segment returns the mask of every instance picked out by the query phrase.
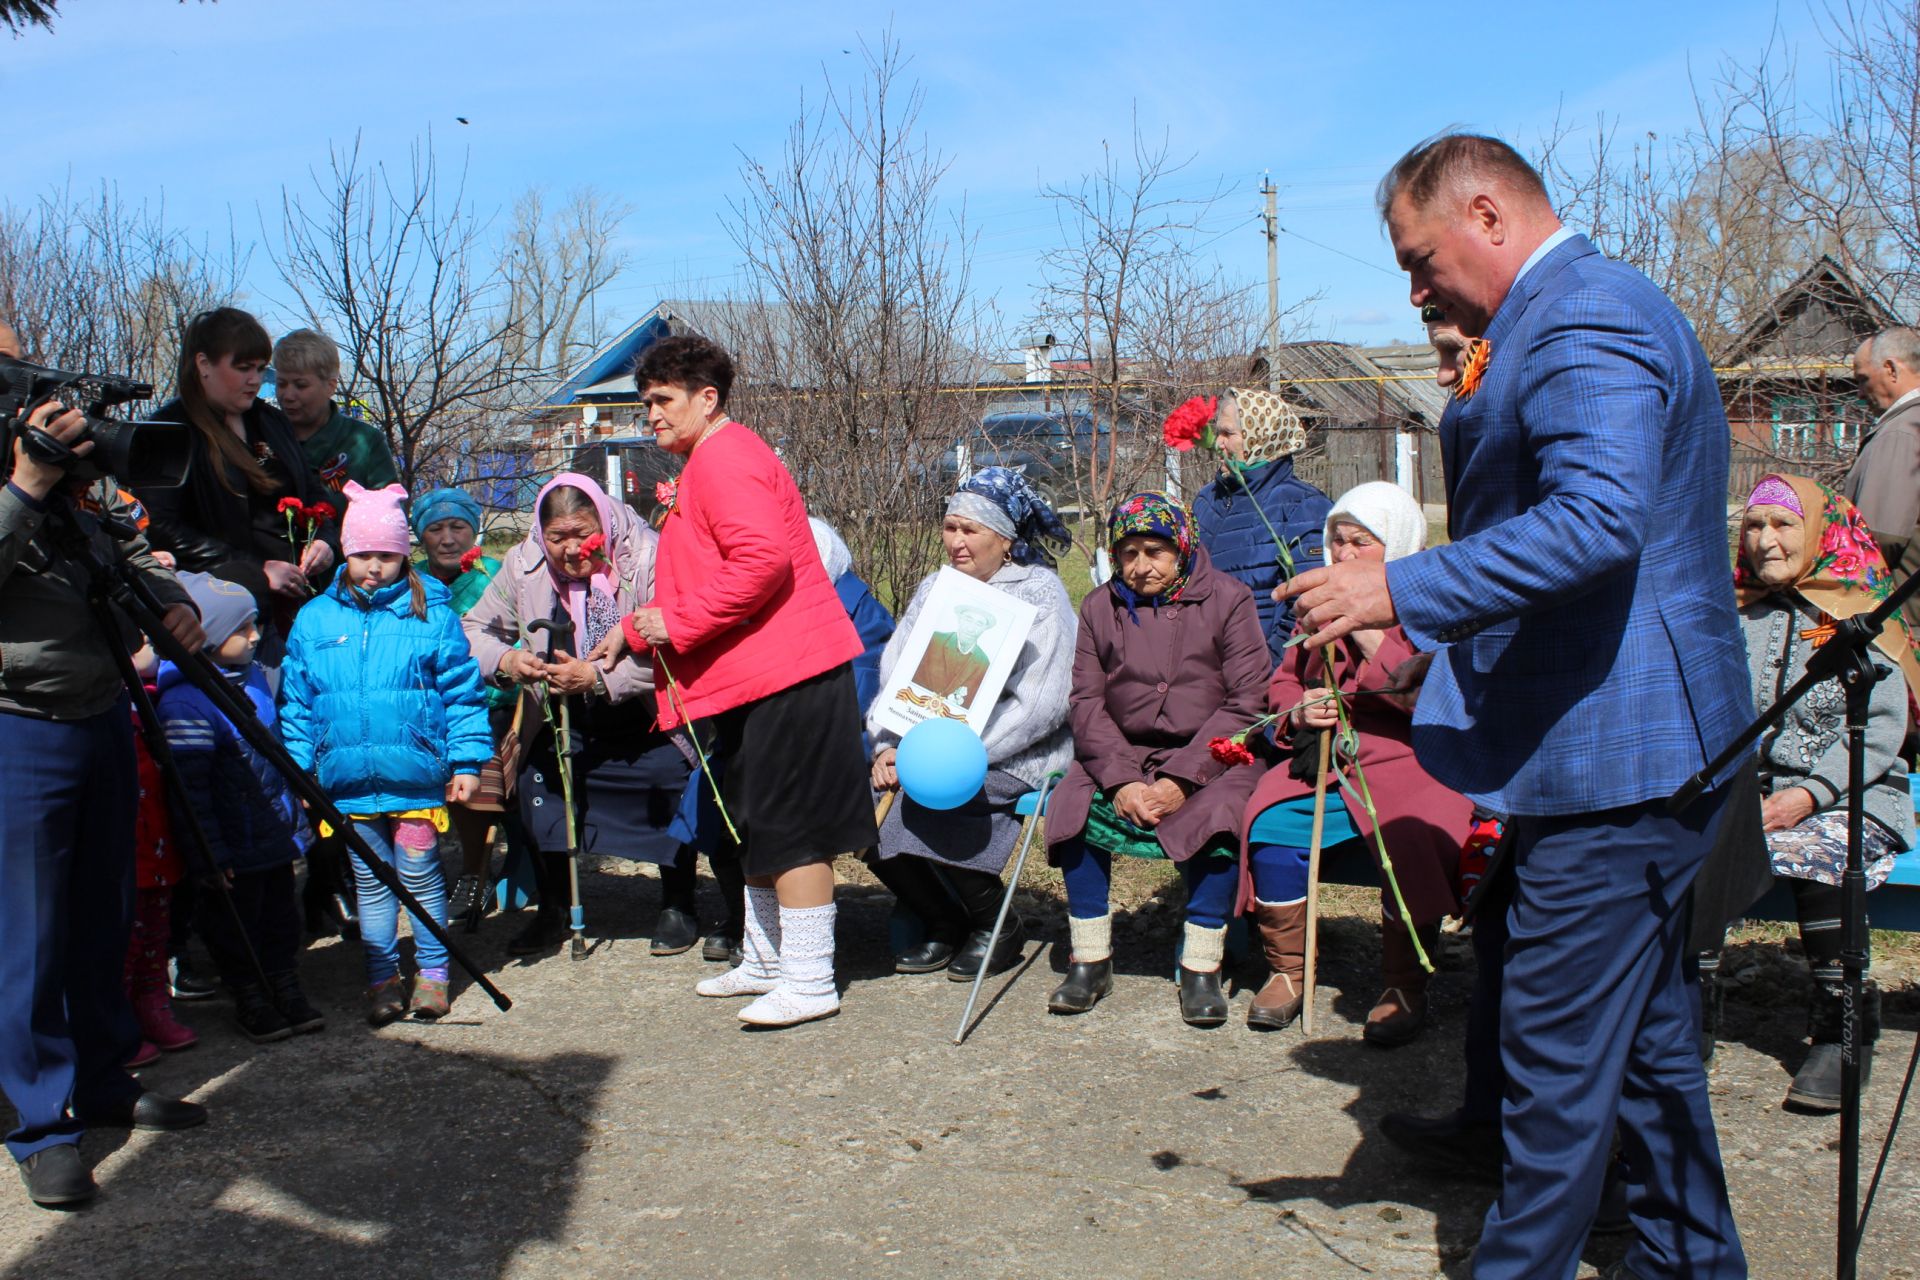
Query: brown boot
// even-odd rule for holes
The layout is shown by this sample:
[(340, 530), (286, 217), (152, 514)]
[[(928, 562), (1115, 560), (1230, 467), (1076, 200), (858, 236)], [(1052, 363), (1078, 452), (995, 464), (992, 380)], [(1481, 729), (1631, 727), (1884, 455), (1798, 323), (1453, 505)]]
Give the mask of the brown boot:
[[(1366, 1041), (1381, 1047), (1397, 1047), (1413, 1040), (1424, 1026), (1427, 1013), (1427, 989), (1429, 974), (1420, 966), (1411, 937), (1405, 926), (1396, 920), (1382, 918), (1382, 939), (1384, 992), (1368, 1016), (1363, 1033)], [(1421, 945), (1431, 960), (1438, 941), (1438, 922), (1419, 927)]]
[(1283, 1029), (1297, 1017), (1304, 1001), (1306, 905), (1304, 901), (1290, 904), (1272, 904), (1256, 901), (1254, 916), (1271, 975), (1250, 1004), (1246, 1025), (1255, 1030)]

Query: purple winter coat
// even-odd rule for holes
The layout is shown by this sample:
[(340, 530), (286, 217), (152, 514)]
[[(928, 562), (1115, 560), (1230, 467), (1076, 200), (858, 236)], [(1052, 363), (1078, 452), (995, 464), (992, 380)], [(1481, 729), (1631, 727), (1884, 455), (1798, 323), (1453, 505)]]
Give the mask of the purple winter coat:
[(1235, 734), (1265, 714), (1270, 658), (1253, 597), (1245, 584), (1213, 568), (1205, 550), (1196, 547), (1189, 581), (1180, 599), (1155, 609), (1140, 605), (1136, 626), (1115, 592), (1102, 586), (1088, 596), (1081, 607), (1070, 707), (1076, 759), (1048, 803), (1046, 834), (1051, 847), (1082, 833), (1095, 791), (1109, 793), (1130, 782), (1176, 778), (1196, 787), (1182, 806), (1155, 830), (1168, 857), (1181, 862), (1224, 837), (1237, 847), (1244, 809), (1266, 765), (1226, 766), (1211, 755), (1209, 740)]

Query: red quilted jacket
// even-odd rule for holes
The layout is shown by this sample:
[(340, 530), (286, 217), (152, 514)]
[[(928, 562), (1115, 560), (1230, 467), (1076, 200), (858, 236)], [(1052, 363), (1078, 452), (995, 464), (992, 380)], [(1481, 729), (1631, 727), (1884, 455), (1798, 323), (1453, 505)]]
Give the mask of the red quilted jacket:
[[(655, 656), (657, 690), (668, 690), (667, 671), (679, 685), (677, 696), (659, 697), (662, 729), (736, 708), (829, 671), (861, 654), (862, 646), (818, 555), (802, 498), (792, 478), (770, 447), (754, 431), (734, 422), (703, 440), (689, 457), (678, 483), (676, 499), (660, 531), (653, 606), (662, 609), (671, 646)], [(629, 622), (625, 625), (630, 645), (645, 649)]]

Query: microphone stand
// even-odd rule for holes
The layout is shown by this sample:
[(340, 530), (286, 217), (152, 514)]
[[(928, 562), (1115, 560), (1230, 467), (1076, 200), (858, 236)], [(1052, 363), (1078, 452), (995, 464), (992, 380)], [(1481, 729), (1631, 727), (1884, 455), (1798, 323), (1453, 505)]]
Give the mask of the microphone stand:
[(1683, 811), (1733, 765), (1810, 690), (1828, 679), (1838, 679), (1846, 697), (1845, 734), (1848, 754), (1847, 855), (1842, 881), (1844, 910), (1842, 956), (1843, 984), (1841, 1136), (1839, 1150), (1836, 1276), (1841, 1280), (1856, 1280), (1858, 1249), (1866, 1221), (1859, 1211), (1862, 1067), (1861, 1047), (1864, 976), (1868, 961), (1864, 850), (1865, 732), (1873, 686), (1885, 675), (1871, 660), (1871, 646), (1887, 622), (1920, 587), (1920, 572), (1908, 578), (1872, 611), (1837, 622), (1835, 635), (1814, 651), (1802, 676), (1786, 690), (1717, 757), (1679, 789), (1668, 801), (1669, 812)]

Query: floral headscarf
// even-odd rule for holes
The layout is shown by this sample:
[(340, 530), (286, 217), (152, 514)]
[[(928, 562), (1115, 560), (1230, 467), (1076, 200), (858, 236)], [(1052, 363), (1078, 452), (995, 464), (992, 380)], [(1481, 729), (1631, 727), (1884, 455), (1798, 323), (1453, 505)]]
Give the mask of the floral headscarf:
[(1021, 467), (989, 466), (978, 471), (949, 498), (945, 513), (970, 519), (1011, 540), (1010, 558), (1017, 564), (1055, 566), (1056, 556), (1072, 545), (1071, 535), (1050, 506), (1025, 476)]
[[(1793, 475), (1768, 475), (1758, 484), (1747, 505), (1778, 505), (1798, 510), (1804, 519), (1807, 533), (1789, 589), (1835, 621), (1870, 612), (1891, 595), (1896, 582), (1862, 516), (1848, 499), (1812, 479)], [(1892, 615), (1873, 643), (1901, 669), (1911, 691), (1920, 695), (1920, 649), (1901, 614)], [(1735, 582), (1738, 603), (1744, 607), (1777, 591), (1750, 573), (1743, 553), (1736, 565)]]
[(1188, 584), (1194, 558), (1194, 542), (1191, 516), (1177, 499), (1156, 490), (1132, 494), (1115, 507), (1108, 520), (1108, 548), (1114, 552), (1125, 538), (1138, 535), (1159, 537), (1173, 543), (1176, 553), (1179, 574), (1166, 591), (1156, 596), (1143, 597), (1128, 588), (1117, 572), (1108, 585), (1126, 608), (1130, 620), (1138, 626), (1137, 606), (1144, 602), (1151, 608), (1177, 600)]

